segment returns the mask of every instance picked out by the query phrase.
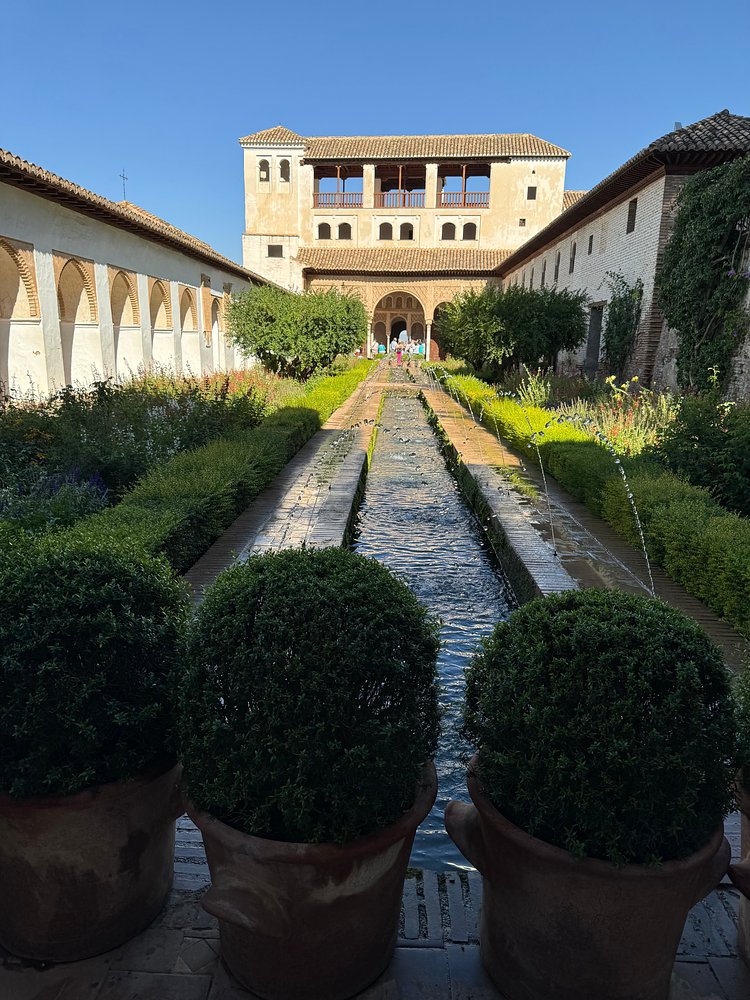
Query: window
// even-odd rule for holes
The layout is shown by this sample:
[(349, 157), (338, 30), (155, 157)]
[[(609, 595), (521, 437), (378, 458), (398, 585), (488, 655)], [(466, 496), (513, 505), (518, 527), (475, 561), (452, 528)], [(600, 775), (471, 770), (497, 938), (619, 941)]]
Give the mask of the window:
[(290, 182), (290, 160), (284, 159), (280, 161), (279, 169), (280, 171), (280, 178), (281, 182), (288, 183)]
[(270, 182), (270, 173), (269, 160), (263, 159), (259, 161), (259, 182)]
[(525, 270), (522, 275), (522, 278), (521, 287), (525, 289), (526, 285), (526, 275)]
[(626, 233), (632, 233), (635, 229), (637, 206), (637, 198), (630, 201), (628, 207), (628, 211), (626, 229)]
[(456, 226), (452, 223), (444, 223), (442, 227), (441, 234), (441, 240), (455, 240), (456, 232)]
[(531, 269), (530, 276), (529, 288), (533, 290), (534, 284), (534, 274), (535, 270), (533, 266)]
[(379, 227), (379, 240), (392, 240), (393, 236), (392, 225), (389, 223), (382, 223)]
[(547, 263), (546, 258), (543, 262), (540, 283), (540, 287), (544, 288), (546, 283), (546, 275)]
[(318, 227), (318, 239), (331, 239), (331, 226), (327, 223), (321, 223)]
[(571, 245), (569, 263), (569, 272), (571, 275), (574, 271), (577, 246), (575, 241)]
[(477, 227), (475, 223), (466, 223), (463, 227), (463, 231), (462, 236), (463, 240), (477, 240)]
[(283, 245), (269, 244), (267, 246), (267, 256), (270, 258), (283, 258)]
[(526, 225), (526, 218), (519, 218), (519, 227), (525, 227)]
[(338, 227), (338, 240), (352, 240), (352, 229), (350, 223), (341, 223)]
[(554, 274), (554, 282), (557, 283), (559, 276), (560, 264), (561, 258), (561, 254), (559, 250), (556, 255), (555, 261)]
[(588, 241), (588, 255), (591, 255), (593, 251), (594, 235), (590, 233)]
[(536, 200), (537, 196), (537, 186), (529, 186), (527, 189), (527, 200)]
[(413, 226), (408, 223), (403, 223), (400, 227), (400, 240), (413, 240)]

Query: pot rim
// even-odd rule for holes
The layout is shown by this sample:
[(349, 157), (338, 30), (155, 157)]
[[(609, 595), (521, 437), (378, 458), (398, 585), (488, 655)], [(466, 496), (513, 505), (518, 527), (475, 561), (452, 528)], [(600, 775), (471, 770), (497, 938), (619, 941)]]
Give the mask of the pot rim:
[(186, 812), (204, 836), (208, 835), (220, 841), (226, 849), (239, 854), (264, 855), (267, 861), (294, 864), (325, 864), (332, 861), (352, 861), (381, 851), (403, 839), (421, 823), (430, 811), (437, 797), (438, 782), (434, 761), (430, 760), (425, 763), (421, 776), (417, 781), (415, 798), (412, 806), (393, 823), (376, 832), (342, 844), (328, 842), (317, 844), (300, 842), (280, 841), (248, 834), (226, 824), (209, 813), (197, 809), (190, 799), (186, 797)]
[(170, 761), (166, 763), (162, 761), (145, 769), (132, 778), (92, 785), (78, 792), (60, 795), (34, 796), (18, 798), (0, 792), (0, 813), (8, 813), (16, 810), (51, 809), (59, 808), (82, 809), (92, 804), (135, 794), (144, 786), (174, 771), (177, 782), (183, 766), (178, 762)]
[(614, 872), (618, 878), (635, 879), (672, 879), (686, 876), (694, 870), (706, 864), (720, 849), (724, 839), (723, 822), (716, 828), (707, 842), (695, 852), (683, 858), (664, 861), (652, 866), (632, 863), (619, 866), (605, 860), (587, 857), (579, 858), (570, 852), (531, 835), (505, 817), (491, 801), (481, 784), (478, 774), (479, 753), (471, 758), (467, 770), (467, 786), (473, 802), (483, 819), (504, 837), (514, 842), (520, 847), (537, 855), (541, 860), (570, 868), (576, 867), (579, 872), (594, 878), (612, 878)]

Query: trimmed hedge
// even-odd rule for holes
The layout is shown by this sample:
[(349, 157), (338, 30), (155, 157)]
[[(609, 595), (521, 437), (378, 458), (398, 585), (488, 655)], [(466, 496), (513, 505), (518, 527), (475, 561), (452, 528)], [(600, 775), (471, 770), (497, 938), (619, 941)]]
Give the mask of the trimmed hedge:
[(273, 478), (367, 375), (372, 362), (363, 361), (347, 372), (314, 380), (305, 391), (269, 416), (256, 428), (215, 441), (195, 450), (181, 453), (165, 464), (149, 472), (127, 493), (119, 504), (80, 522), (66, 532), (56, 533), (55, 538), (84, 543), (106, 540), (110, 545), (131, 547), (151, 555), (164, 554), (176, 572), (185, 572), (207, 549)]
[[(651, 457), (621, 459), (634, 496), (651, 560), (664, 568), (669, 575), (746, 635), (750, 635), (750, 519), (728, 512), (703, 488), (694, 486), (668, 472)], [(521, 450), (533, 463), (537, 461), (536, 449), (530, 443), (535, 431), (545, 470), (570, 493), (609, 523), (633, 545), (641, 547), (634, 517), (619, 473), (609, 453), (585, 432), (567, 423), (556, 423), (545, 429), (545, 424), (556, 416), (553, 412), (537, 407), (524, 408), (510, 398), (493, 399), (493, 388), (473, 377), (456, 376), (451, 379), (451, 388), (478, 416), (483, 404), (482, 423)]]

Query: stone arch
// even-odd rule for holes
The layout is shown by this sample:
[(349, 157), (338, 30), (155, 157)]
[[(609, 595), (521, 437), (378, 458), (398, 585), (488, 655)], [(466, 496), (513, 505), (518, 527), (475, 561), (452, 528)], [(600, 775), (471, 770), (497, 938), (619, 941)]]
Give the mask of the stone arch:
[(280, 160), (279, 167), (279, 173), (280, 181), (284, 183), (290, 183), (290, 160), (285, 158)]
[(57, 282), (57, 292), (64, 377), (66, 384), (89, 384), (92, 380), (103, 377), (103, 360), (100, 332), (97, 325), (96, 300), (91, 273), (84, 263), (75, 258), (67, 258), (62, 265)]
[(270, 167), (269, 160), (263, 157), (258, 164), (258, 179), (260, 183), (266, 183), (270, 181)]
[(88, 268), (79, 260), (71, 257), (65, 261), (59, 275), (57, 285), (57, 293), (60, 319), (67, 322), (82, 323), (97, 323), (96, 297), (93, 279)]
[(445, 346), (441, 334), (441, 326), (440, 324), (441, 314), (448, 304), (446, 300), (435, 305), (433, 312), (433, 318), (431, 331), (430, 354), (429, 360), (434, 361), (444, 360), (446, 356)]
[(143, 345), (140, 327), (140, 314), (137, 290), (134, 277), (131, 273), (121, 270), (111, 272), (110, 295), (115, 354), (115, 368), (118, 379), (133, 375), (143, 363)]
[(391, 223), (385, 222), (379, 225), (378, 238), (380, 240), (392, 240), (393, 236), (393, 228)]
[(169, 289), (161, 279), (154, 279), (150, 289), (149, 304), (150, 318), (152, 333), (156, 330), (172, 330), (172, 313)]
[(412, 291), (402, 288), (397, 288), (389, 291), (381, 297), (375, 306), (372, 317), (373, 325), (373, 338), (377, 343), (384, 342), (379, 338), (386, 335), (388, 344), (392, 339), (395, 325), (397, 334), (402, 328), (410, 335), (415, 327), (424, 331), (425, 325), (425, 309), (419, 297)]
[(202, 371), (200, 339), (196, 298), (193, 289), (185, 287), (181, 289), (180, 300), (180, 323), (182, 364), (183, 370), (194, 376), (200, 376)]
[(39, 306), (36, 285), (33, 272), (23, 253), (9, 241), (0, 238), (0, 319), (39, 319)]
[(197, 310), (194, 296), (190, 288), (185, 288), (182, 292), (180, 299), (180, 328), (183, 333), (188, 332), (198, 332)]
[(137, 290), (132, 275), (119, 269), (112, 278), (110, 288), (110, 297), (113, 326), (118, 327), (122, 326), (131, 327), (138, 326), (140, 322)]

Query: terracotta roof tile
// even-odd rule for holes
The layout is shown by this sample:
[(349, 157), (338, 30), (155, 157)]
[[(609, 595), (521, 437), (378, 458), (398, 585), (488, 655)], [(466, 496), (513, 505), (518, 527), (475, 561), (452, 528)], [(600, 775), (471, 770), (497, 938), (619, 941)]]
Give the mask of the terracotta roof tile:
[(297, 259), (307, 269), (318, 272), (337, 273), (347, 272), (362, 273), (430, 273), (439, 274), (458, 273), (462, 274), (475, 273), (487, 274), (499, 265), (509, 254), (510, 250), (480, 250), (473, 248), (437, 248), (397, 247), (384, 248), (303, 248), (298, 251)]
[(288, 144), (297, 146), (305, 142), (304, 138), (284, 126), (278, 125), (272, 128), (260, 131), (244, 137), (239, 140), (242, 143), (253, 144), (284, 145)]
[(588, 192), (583, 190), (567, 190), (563, 192), (563, 212), (569, 208), (582, 198)]
[(530, 134), (506, 134), (395, 136), (327, 136), (302, 138), (284, 127), (278, 127), (255, 133), (238, 140), (243, 144), (299, 144), (304, 141), (305, 158), (309, 160), (385, 160), (478, 158), (491, 159), (513, 156), (550, 157), (570, 157), (570, 152)]
[(113, 202), (0, 148), (0, 180), (62, 204), (71, 209), (96, 218), (105, 223), (134, 232), (140, 236), (164, 243), (189, 255), (243, 277), (251, 277), (261, 281), (265, 280), (215, 251), (207, 244), (130, 202)]

